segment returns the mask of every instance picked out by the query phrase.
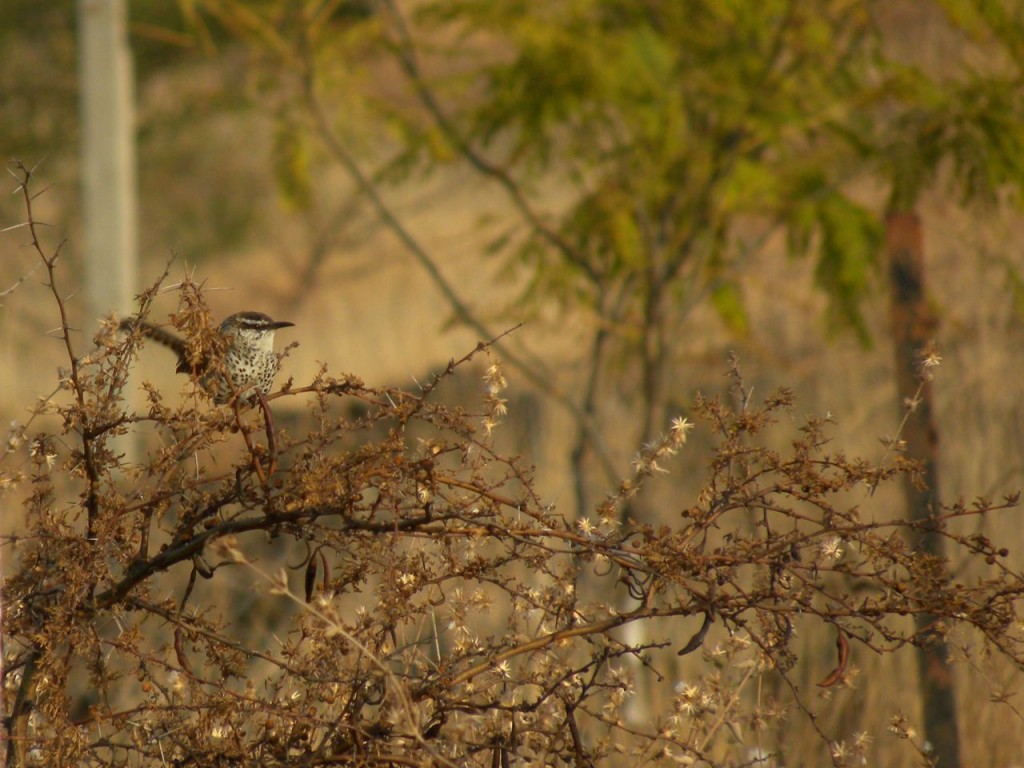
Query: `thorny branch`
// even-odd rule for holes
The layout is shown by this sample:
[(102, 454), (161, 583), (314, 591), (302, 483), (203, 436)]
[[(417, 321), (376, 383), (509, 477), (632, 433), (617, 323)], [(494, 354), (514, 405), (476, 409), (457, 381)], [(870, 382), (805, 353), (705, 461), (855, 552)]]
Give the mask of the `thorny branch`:
[[(480, 344), (417, 391), (369, 387), (354, 376), (320, 372), (313, 380), (269, 395), (264, 409), (226, 406), (148, 389), (140, 411), (125, 413), (120, 396), (139, 338), (106, 336), (86, 358), (74, 357), (67, 314), (60, 312), (71, 365), (69, 403), (53, 403), (63, 422), (4, 455), (1, 470), (28, 453), (27, 470), (13, 484), (24, 509), (24, 531), (2, 540), (15, 562), (3, 586), (7, 764), (200, 766), (545, 764), (598, 765), (657, 763), (671, 756), (698, 764), (735, 765), (748, 759), (741, 738), (766, 717), (800, 716), (821, 740), (823, 757), (840, 766), (829, 730), (797, 673), (808, 666), (830, 695), (848, 685), (860, 653), (886, 654), (929, 641), (902, 617), (933, 615), (937, 634), (969, 633), (1014, 664), (1024, 663), (1020, 614), (1024, 585), (1007, 549), (970, 526), (1016, 506), (1017, 497), (951, 505), (926, 522), (958, 558), (955, 574), (912, 548), (921, 525), (875, 508), (870, 489), (916, 469), (898, 457), (881, 468), (832, 448), (828, 420), (808, 420), (792, 435), (793, 397), (784, 390), (756, 404), (733, 366), (735, 401), (699, 397), (687, 419), (678, 419), (637, 455), (631, 476), (620, 481), (590, 516), (569, 520), (539, 497), (525, 464), (496, 450), (492, 436), (506, 415), (505, 379), (491, 343)], [(642, 487), (664, 483), (694, 424), (712, 445), (698, 494), (674, 494), (659, 526), (620, 523), (622, 510)], [(136, 466), (120, 466), (102, 442), (128, 425), (147, 433), (148, 451)], [(186, 279), (174, 323), (201, 336), (209, 321), (200, 288)], [(447, 384), (458, 375), (480, 376), (480, 357), (488, 357), (483, 396), (478, 404), (446, 404)], [(656, 723), (637, 725), (626, 712), (641, 677), (655, 691)], [(704, 670), (682, 685), (675, 664), (681, 654)], [(764, 703), (750, 689), (773, 680), (777, 699)], [(631, 641), (626, 629), (644, 624), (648, 641)], [(54, 286), (54, 258), (36, 241)]]

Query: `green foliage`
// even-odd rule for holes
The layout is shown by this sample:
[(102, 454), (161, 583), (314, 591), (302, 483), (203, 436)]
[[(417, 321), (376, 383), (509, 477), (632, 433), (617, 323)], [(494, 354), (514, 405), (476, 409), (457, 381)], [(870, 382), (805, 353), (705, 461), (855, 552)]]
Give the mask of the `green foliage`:
[(1024, 65), (1024, 6), (1016, 0), (938, 0), (938, 4), (946, 13), (955, 27), (981, 42), (998, 41), (1010, 58), (1019, 67)]
[[(723, 294), (711, 285), (741, 282), (739, 274), (727, 274), (739, 253), (718, 250), (755, 221), (766, 231), (782, 226), (795, 253), (813, 253), (817, 283), (831, 300), (830, 329), (846, 328), (866, 340), (867, 327), (860, 309), (879, 242), (870, 213), (847, 200), (846, 181), (879, 171), (892, 183), (894, 206), (914, 199), (950, 158), (958, 187), (969, 200), (992, 199), (995, 190), (1024, 176), (1019, 77), (1014, 67), (1019, 14), (1010, 3), (942, 2), (947, 15), (975, 38), (993, 40), (1005, 51), (991, 71), (951, 79), (891, 60), (866, 5), (842, 0), (665, 3), (654, 0), (578, 0), (542, 4), (511, 0), (459, 0), (421, 4), (407, 20), (399, 3), (381, 2), (374, 17), (333, 17), (319, 3), (289, 14), (277, 3), (208, 3), (195, 6), (323, 91), (336, 89), (344, 115), (376, 116), (401, 144), (373, 177), (395, 182), (460, 158), (508, 190), (530, 232), (507, 240), (507, 253), (529, 271), (526, 297), (551, 298), (598, 313), (626, 348), (646, 336), (649, 317), (677, 324), (672, 303), (687, 305), (690, 297)], [(391, 55), (406, 79), (389, 79), (387, 93), (375, 96), (364, 65)], [(278, 176), (288, 199), (304, 200), (294, 154), (277, 148)], [(567, 204), (551, 211), (536, 194), (535, 182), (561, 177), (570, 191)], [(350, 131), (352, 120), (342, 119), (337, 130)], [(742, 290), (729, 299), (740, 310)]]
[(312, 182), (309, 170), (309, 157), (307, 142), (301, 128), (286, 117), (278, 120), (275, 128), (272, 161), (279, 192), (284, 203), (290, 210), (305, 210), (310, 207), (312, 200)]
[(1024, 119), (1024, 7), (1014, 0), (937, 0), (936, 6), (945, 12), (952, 26), (943, 33), (961, 35), (955, 56), (926, 67), (923, 57), (876, 57), (874, 82), (867, 82), (856, 103), (861, 117), (829, 122), (830, 130), (863, 161), (865, 169), (880, 176), (890, 187), (889, 210), (912, 210), (921, 194), (948, 170), (952, 188), (964, 203), (993, 204), (1004, 187), (1024, 188), (1024, 136), (1018, 128)]
[(991, 204), (995, 202), (999, 191), (1008, 185), (1024, 190), (1024, 136), (1018, 128), (1024, 120), (1024, 92), (1021, 87), (1024, 68), (1011, 76), (985, 76), (973, 73), (961, 82), (937, 82), (919, 70), (894, 67), (885, 91), (899, 97), (903, 107), (878, 138), (878, 163), (892, 185), (890, 208), (910, 210), (925, 187), (933, 182), (946, 163), (951, 166), (953, 187), (965, 202)]
[(881, 242), (882, 233), (881, 225), (873, 214), (834, 190), (822, 200), (817, 207), (822, 242), (815, 274), (816, 281), (831, 296), (835, 327), (851, 327), (864, 345), (869, 343), (870, 335), (864, 318), (860, 310), (860, 300), (868, 287), (872, 267)]
[[(740, 226), (751, 212), (783, 226), (799, 252), (815, 247), (820, 284), (834, 304), (833, 318), (864, 336), (858, 305), (872, 255), (865, 227), (814, 202), (808, 210), (798, 198), (801, 178), (816, 169), (825, 187), (836, 189), (860, 168), (880, 169), (893, 185), (892, 206), (907, 207), (949, 158), (958, 188), (966, 199), (991, 201), (999, 187), (1024, 179), (1020, 69), (1024, 49), (1020, 6), (1006, 0), (940, 0), (936, 3), (965, 34), (1000, 48), (990, 72), (975, 72), (957, 80), (893, 63), (884, 56), (866, 5), (842, 0), (665, 3), (654, 0), (578, 0), (542, 4), (511, 0), (458, 0), (418, 5), (414, 35), (396, 30), (397, 6), (382, 2), (373, 17), (364, 3), (205, 2), (132, 4), (133, 45), (144, 76), (187, 50), (210, 50), (233, 36), (270, 55), (259, 75), (280, 88), (294, 72), (323, 88), (344, 88), (346, 126), (352, 113), (378, 116), (403, 145), (377, 177), (401, 181), (414, 169), (450, 163), (467, 152), (491, 152), (488, 162), (528, 197), (532, 180), (560, 175), (576, 189), (569, 209), (544, 216), (549, 232), (509, 241), (536, 277), (528, 282), (537, 295), (553, 294), (592, 308), (617, 307), (607, 325), (623, 329), (645, 317), (673, 317), (660, 305), (665, 296), (702, 295), (731, 259), (715, 257), (719, 229)], [(292, 208), (306, 210), (312, 201), (307, 145), (286, 128), (278, 133), (271, 158), (283, 197)], [(411, 71), (406, 93), (377, 94), (352, 82), (366, 62), (390, 54), (403, 57), (420, 49), (454, 66)], [(427, 93), (442, 105), (432, 119), (402, 99)], [(0, 35), (26, 12), (19, 0), (0, 14)], [(49, 5), (50, 18), (69, 23), (72, 5)], [(641, 339), (643, 329), (634, 328), (621, 339)], [(595, 226), (599, 213), (613, 218)]]
[[(576, 201), (557, 221), (558, 245), (533, 240), (520, 253), (536, 271), (535, 292), (620, 308), (609, 324), (623, 329), (640, 318), (663, 315), (655, 305), (662, 296), (717, 285), (730, 256), (716, 253), (720, 230), (746, 225), (745, 214), (756, 214), (784, 227), (794, 253), (815, 252), (815, 280), (830, 299), (830, 330), (850, 329), (867, 344), (868, 327), (860, 309), (881, 242), (877, 214), (851, 201), (842, 186), (845, 180), (878, 168), (892, 185), (892, 207), (908, 206), (948, 160), (958, 189), (966, 200), (989, 202), (1003, 186), (1024, 181), (1024, 99), (1020, 73), (1021, 8), (1005, 2), (943, 2), (952, 20), (973, 36), (997, 43), (1004, 54), (988, 73), (971, 71), (959, 81), (889, 59), (864, 5), (841, 2), (693, 2), (685, 4), (584, 0), (535, 6), (513, 0), (467, 1), (429, 6), (420, 18), (459, 25), (495, 50), (472, 83), (475, 100), (465, 102), (458, 116), (462, 141), (503, 153), (519, 178), (560, 173), (578, 184)], [(566, 280), (579, 283), (578, 291), (564, 291)], [(709, 294), (721, 308), (721, 288)], [(728, 300), (736, 310), (739, 293)]]
[[(722, 237), (744, 213), (768, 214), (801, 229), (794, 240), (810, 244), (810, 230), (820, 232), (820, 283), (837, 306), (835, 314), (863, 334), (864, 324), (856, 311), (876, 242), (860, 217), (846, 222), (835, 204), (816, 203), (812, 217), (799, 220), (788, 215), (800, 203), (784, 197), (805, 171), (823, 126), (821, 115), (842, 116), (835, 106), (857, 88), (870, 50), (862, 45), (869, 28), (863, 9), (825, 0), (798, 7), (786, 2), (748, 3), (696, 2), (685, 4), (597, 0), (535, 5), (510, 0), (485, 2), (438, 3), (419, 17), (448, 25), (455, 19), (500, 53), (492, 54), (473, 87), (477, 97), (458, 114), (463, 141), (505, 153), (519, 178), (555, 172), (576, 181), (579, 196), (557, 223), (559, 247), (532, 240), (519, 252), (536, 270), (535, 292), (583, 300), (591, 307), (606, 306), (609, 294), (621, 297), (610, 323), (620, 328), (665, 311), (664, 297), (715, 285), (710, 295), (728, 323), (741, 329), (742, 293), (733, 289), (737, 276), (721, 278), (731, 256), (717, 252)], [(578, 283), (578, 290), (564, 291), (566, 280)]]
[(731, 330), (738, 334), (746, 334), (749, 330), (749, 318), (746, 312), (740, 285), (734, 281), (720, 280), (712, 283), (710, 297), (712, 303), (718, 315)]
[(882, 225), (873, 213), (830, 185), (822, 172), (811, 170), (793, 180), (793, 187), (779, 198), (788, 201), (784, 210), (791, 254), (803, 255), (813, 248), (818, 255), (815, 268), (815, 281), (831, 298), (828, 321), (830, 330), (852, 329), (862, 344), (869, 345), (871, 340), (867, 324), (860, 307), (860, 301), (869, 288), (882, 240)]

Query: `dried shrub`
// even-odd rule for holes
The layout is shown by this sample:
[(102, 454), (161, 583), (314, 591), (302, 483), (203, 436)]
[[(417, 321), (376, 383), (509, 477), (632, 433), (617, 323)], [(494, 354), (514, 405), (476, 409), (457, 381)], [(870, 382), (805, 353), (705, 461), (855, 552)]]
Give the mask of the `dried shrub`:
[[(757, 734), (784, 718), (809, 718), (834, 765), (853, 764), (868, 748), (867, 733), (841, 740), (816, 726), (812, 694), (793, 681), (801, 660), (794, 638), (800, 626), (826, 626), (835, 642), (833, 668), (818, 686), (844, 686), (857, 652), (889, 653), (968, 626), (980, 634), (987, 650), (1021, 662), (1020, 575), (1006, 564), (1007, 551), (953, 524), (963, 518), (984, 518), (1017, 503), (1015, 498), (942, 508), (926, 523), (910, 523), (873, 508), (872, 488), (916, 468), (897, 459), (882, 468), (832, 448), (826, 419), (804, 422), (784, 451), (768, 448), (767, 431), (792, 428), (792, 397), (783, 391), (756, 406), (748, 403), (737, 367), (732, 368), (735, 399), (698, 399), (689, 418), (672, 421), (661, 439), (638, 452), (632, 473), (588, 519), (567, 520), (535, 493), (527, 466), (494, 450), (491, 433), (507, 418), (501, 365), (489, 359), (482, 398), (471, 409), (445, 405), (439, 397), (448, 379), (492, 352), (482, 344), (416, 392), (370, 387), (352, 376), (332, 377), (325, 369), (309, 384), (287, 383), (269, 402), (302, 404), (308, 428), (279, 431), (259, 407), (215, 406), (195, 390), (177, 406), (148, 386), (145, 406), (127, 412), (122, 397), (140, 339), (108, 327), (85, 357), (75, 351), (51, 254), (34, 234), (28, 171), (21, 170), (32, 240), (48, 273), (70, 362), (57, 395), (39, 404), (36, 413), (58, 416), (58, 428), (37, 430), (32, 419), (11, 432), (1, 467), (7, 495), (23, 494), (24, 532), (4, 537), (11, 562), (5, 584), (4, 695), (9, 765), (211, 766), (342, 765), (770, 765), (775, 747), (761, 748)], [(669, 526), (620, 523), (624, 505), (669, 466), (692, 426), (705, 431), (713, 445), (701, 494), (678, 504)], [(199, 288), (186, 280), (174, 323), (198, 344), (209, 344), (211, 323)], [(640, 724), (627, 714), (641, 675), (672, 690), (669, 705)], [(915, 551), (923, 527), (937, 531), (974, 576), (955, 580), (946, 563)], [(701, 677), (677, 683), (666, 660), (693, 653), (705, 658)], [(150, 447), (138, 461), (124, 462), (117, 446), (130, 429), (150, 435)], [(769, 674), (780, 683), (772, 697), (745, 696), (751, 681)], [(931, 635), (916, 635), (908, 615), (935, 616)], [(895, 719), (896, 735), (913, 739), (906, 719)], [(140, 298), (140, 314), (146, 315), (156, 287)], [(624, 630), (647, 626), (641, 640)]]

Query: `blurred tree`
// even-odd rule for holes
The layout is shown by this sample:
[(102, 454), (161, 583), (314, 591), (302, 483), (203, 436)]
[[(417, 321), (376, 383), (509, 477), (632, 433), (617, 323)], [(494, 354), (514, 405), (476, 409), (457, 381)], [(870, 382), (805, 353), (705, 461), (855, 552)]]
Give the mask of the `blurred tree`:
[[(506, 191), (519, 216), (492, 242), (492, 251), (506, 254), (525, 288), (507, 303), (517, 317), (542, 304), (589, 317), (592, 333), (583, 360), (585, 385), (579, 393), (562, 391), (563, 378), (534, 359), (512, 359), (575, 414), (579, 427), (574, 455), (578, 514), (594, 506), (590, 489), (617, 477), (618, 446), (639, 446), (650, 440), (685, 398), (677, 385), (682, 367), (678, 342), (692, 309), (710, 300), (725, 324), (738, 333), (748, 332), (742, 289), (743, 266), (774, 230), (786, 228), (794, 254), (817, 253), (816, 279), (830, 296), (830, 328), (851, 327), (865, 343), (869, 335), (857, 301), (866, 288), (882, 231), (877, 219), (834, 182), (844, 173), (833, 133), (855, 107), (875, 55), (867, 8), (846, 2), (687, 3), (585, 1), (532, 8), (514, 1), (419, 3), (411, 19), (398, 3), (380, 2), (375, 16), (337, 19), (334, 3), (258, 4), (212, 0), (199, 7), (253, 44), (263, 61), (261, 83), (277, 105), (287, 95), (302, 98), (330, 155), (354, 177), (362, 192), (439, 283), (445, 280), (439, 264), (391, 212), (377, 184), (462, 161)], [(298, 204), (306, 204), (301, 127), (289, 116), (275, 155), (282, 190)], [(623, 392), (637, 416), (635, 433), (610, 445), (601, 426), (609, 393)], [(400, 141), (376, 168), (365, 167), (358, 124), (374, 116)], [(481, 328), (481, 310), (443, 284), (459, 320)], [(565, 205), (550, 204), (540, 186), (555, 175), (572, 190)], [(369, 61), (395, 58), (406, 80), (389, 71), (386, 85), (367, 73)]]
[[(927, 266), (922, 220), (917, 211), (920, 195), (949, 167), (949, 186), (966, 204), (993, 205), (1007, 187), (1024, 190), (1024, 140), (1018, 127), (1024, 122), (1024, 9), (1018, 3), (943, 0), (939, 4), (961, 36), (962, 56), (982, 47), (989, 64), (982, 72), (970, 66), (967, 59), (944, 59), (940, 67), (927, 68), (914, 61), (888, 60), (882, 116), (875, 124), (879, 133), (869, 146), (856, 141), (890, 189), (885, 216), (891, 323), (898, 399), (906, 411), (903, 439), (905, 455), (922, 466), (921, 479), (904, 478), (908, 518), (923, 525), (917, 547), (942, 570), (948, 560), (936, 517), (941, 507), (940, 432), (929, 367), (939, 362), (932, 344), (939, 322), (926, 289)], [(930, 757), (941, 766), (958, 766), (962, 764), (954, 688), (944, 624), (934, 616), (923, 614), (914, 617), (918, 633), (929, 640), (917, 648), (926, 737), (931, 746)]]

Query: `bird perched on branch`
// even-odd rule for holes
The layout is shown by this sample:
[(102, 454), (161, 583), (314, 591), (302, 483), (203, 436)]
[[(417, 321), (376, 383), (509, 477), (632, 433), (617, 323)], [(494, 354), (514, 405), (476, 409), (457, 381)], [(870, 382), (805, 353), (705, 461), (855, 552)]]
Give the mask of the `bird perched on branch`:
[(178, 357), (177, 372), (197, 374), (201, 384), (217, 404), (226, 404), (236, 396), (248, 400), (270, 393), (279, 365), (279, 358), (273, 349), (276, 330), (295, 325), (286, 321), (276, 321), (261, 312), (245, 311), (228, 316), (218, 327), (209, 349), (197, 349), (176, 335), (160, 327), (136, 318), (128, 318), (121, 321), (120, 328), (126, 331), (135, 331), (171, 349)]

